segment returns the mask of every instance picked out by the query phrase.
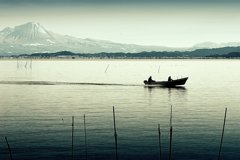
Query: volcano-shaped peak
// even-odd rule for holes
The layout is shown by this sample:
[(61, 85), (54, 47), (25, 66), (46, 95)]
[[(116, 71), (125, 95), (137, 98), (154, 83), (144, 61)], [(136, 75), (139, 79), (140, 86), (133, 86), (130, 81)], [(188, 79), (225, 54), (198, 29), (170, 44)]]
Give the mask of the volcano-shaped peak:
[(47, 34), (49, 32), (41, 25), (39, 24), (41, 23), (33, 22), (28, 22), (28, 23), (18, 26), (17, 25), (14, 29), (16, 30), (14, 32), (19, 34), (20, 32), (20, 34), (24, 33), (30, 35), (33, 39), (36, 35), (37, 37), (39, 33), (43, 33)]
[(73, 52), (82, 53), (99, 53), (103, 52), (110, 53), (120, 52), (133, 53), (147, 51), (151, 51), (155, 50), (157, 51), (162, 50), (166, 51), (167, 50), (176, 50), (171, 48), (158, 46), (142, 46), (131, 44), (114, 43), (114, 42), (103, 40), (99, 40), (90, 38), (84, 39), (76, 37), (63, 35), (48, 30), (44, 27), (38, 22), (30, 22), (17, 26), (13, 28), (7, 28), (3, 31), (0, 31), (0, 33), (7, 33), (0, 35), (0, 52), (15, 54), (37, 53), (54, 52), (65, 50)]
[(46, 30), (44, 28), (40, 23), (36, 22), (29, 22), (22, 25), (14, 27), (16, 28), (19, 28), (30, 31), (39, 31), (44, 30), (42, 31)]
[(36, 22), (30, 22), (14, 27), (13, 31), (8, 34), (5, 40), (5, 41), (26, 42), (33, 42), (46, 41), (46, 39), (54, 39), (53, 37), (40, 23)]

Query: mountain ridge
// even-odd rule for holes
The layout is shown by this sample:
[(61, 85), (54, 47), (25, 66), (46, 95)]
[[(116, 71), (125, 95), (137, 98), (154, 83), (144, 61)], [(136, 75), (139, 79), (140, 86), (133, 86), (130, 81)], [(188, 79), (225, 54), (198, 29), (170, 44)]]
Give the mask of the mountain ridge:
[(104, 52), (107, 53), (128, 53), (151, 52), (155, 51), (160, 52), (168, 51), (166, 52), (181, 51), (193, 51), (199, 49), (209, 49), (227, 47), (235, 47), (240, 46), (240, 43), (236, 42), (226, 43), (221, 43), (221, 44), (210, 42), (205, 42), (197, 44), (192, 47), (186, 48), (179, 48), (159, 46), (148, 46), (132, 44), (116, 43), (111, 41), (103, 40), (99, 40), (88, 38), (84, 39), (71, 36), (67, 35), (62, 35), (51, 31), (47, 29), (38, 22), (29, 22), (22, 25), (19, 25), (12, 28), (11, 27), (7, 27), (0, 31), (0, 55), (16, 55), (23, 54), (42, 53), (46, 53), (57, 52), (66, 50), (77, 53), (84, 53), (91, 54)]
[(89, 53), (89, 54), (93, 53), (108, 52), (124, 52), (135, 53), (143, 51), (162, 50), (172, 50), (172, 48), (157, 46), (142, 46), (134, 44), (130, 44), (118, 43), (113, 42), (104, 40), (96, 40), (88, 38), (84, 39), (66, 35), (63, 35), (50, 31), (37, 22), (29, 22), (22, 25), (16, 26), (13, 28), (7, 27), (0, 32), (0, 54), (11, 55), (28, 53), (29, 54), (39, 52), (55, 52), (64, 50), (68, 50), (74, 52)]

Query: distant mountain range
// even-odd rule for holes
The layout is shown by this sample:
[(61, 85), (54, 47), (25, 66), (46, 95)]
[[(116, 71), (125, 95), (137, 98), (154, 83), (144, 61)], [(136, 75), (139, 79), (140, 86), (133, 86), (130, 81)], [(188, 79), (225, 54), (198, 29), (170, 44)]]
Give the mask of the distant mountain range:
[(143, 46), (132, 44), (127, 44), (115, 43), (110, 41), (89, 39), (83, 39), (70, 36), (66, 35), (63, 35), (50, 31), (38, 23), (30, 22), (25, 24), (17, 26), (13, 28), (7, 27), (0, 32), (0, 54), (10, 55), (21, 54), (40, 53), (38, 52), (44, 53), (62, 51), (67, 50), (73, 52), (88, 53), (113, 52), (117, 52), (136, 53), (144, 51), (151, 51), (155, 50), (158, 51), (169, 50), (167, 51), (174, 50), (178, 50), (177, 48), (173, 48), (157, 46)]
[[(144, 46), (132, 44), (127, 44), (115, 43), (110, 41), (90, 39), (83, 39), (70, 36), (66, 35), (62, 35), (48, 30), (40, 24), (35, 22), (30, 22), (25, 24), (17, 26), (13, 28), (7, 27), (0, 31), (0, 55), (3, 56), (38, 53), (52, 53), (64, 51), (68, 51), (76, 53), (90, 54), (99, 53), (129, 53), (152, 52), (162, 52), (175, 53), (179, 52), (183, 53), (189, 53), (195, 50), (194, 54), (203, 56), (217, 54), (222, 54), (220, 53), (215, 53), (214, 48), (225, 48), (223, 50), (228, 50), (228, 53), (233, 52), (237, 52), (235, 47), (240, 46), (240, 43), (226, 43), (220, 44), (209, 42), (205, 42), (194, 46), (190, 48), (175, 48), (160, 46)], [(203, 50), (205, 49), (211, 49), (209, 50)]]

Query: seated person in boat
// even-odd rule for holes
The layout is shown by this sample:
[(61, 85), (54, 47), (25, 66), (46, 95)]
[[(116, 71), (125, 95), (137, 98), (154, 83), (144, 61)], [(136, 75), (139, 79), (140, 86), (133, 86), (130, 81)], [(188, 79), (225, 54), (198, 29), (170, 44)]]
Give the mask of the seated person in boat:
[(172, 81), (172, 79), (170, 75), (168, 78), (168, 81)]
[(152, 76), (151, 75), (148, 79), (148, 81), (149, 83), (154, 82), (156, 81), (152, 80)]

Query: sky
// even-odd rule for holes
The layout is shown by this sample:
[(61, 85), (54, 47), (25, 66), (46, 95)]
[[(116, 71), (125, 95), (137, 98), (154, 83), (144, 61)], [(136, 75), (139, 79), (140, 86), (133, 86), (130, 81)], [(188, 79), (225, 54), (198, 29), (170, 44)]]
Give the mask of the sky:
[(148, 0), (0, 0), (0, 30), (8, 26), (12, 27), (33, 21), (41, 24), (47, 29), (57, 33), (83, 38), (89, 38), (107, 40), (123, 43), (145, 45), (151, 45), (175, 47), (190, 47), (196, 44), (204, 42), (226, 43), (229, 42), (240, 42), (240, 0)]

